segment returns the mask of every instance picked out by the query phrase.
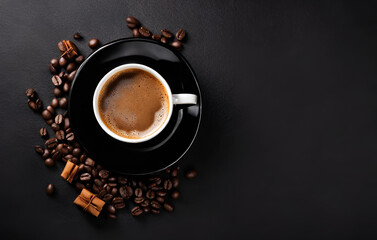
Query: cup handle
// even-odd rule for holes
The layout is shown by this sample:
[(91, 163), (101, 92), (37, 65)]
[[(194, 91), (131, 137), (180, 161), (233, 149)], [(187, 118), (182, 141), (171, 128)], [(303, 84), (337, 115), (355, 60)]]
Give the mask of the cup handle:
[(182, 94), (174, 94), (172, 95), (173, 99), (173, 103), (174, 105), (183, 104), (197, 104), (197, 96), (193, 94), (188, 94), (184, 93)]

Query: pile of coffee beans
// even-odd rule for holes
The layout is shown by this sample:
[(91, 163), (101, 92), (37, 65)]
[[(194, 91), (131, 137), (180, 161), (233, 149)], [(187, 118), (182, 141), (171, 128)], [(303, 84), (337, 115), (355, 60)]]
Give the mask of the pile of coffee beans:
[(176, 39), (174, 39), (174, 36), (172, 32), (167, 29), (162, 29), (159, 34), (153, 34), (150, 30), (143, 26), (141, 26), (140, 21), (134, 17), (130, 16), (125, 19), (127, 20), (126, 21), (128, 26), (132, 31), (132, 33), (133, 37), (138, 38), (150, 38), (163, 43), (168, 44), (169, 44), (174, 48), (178, 50), (182, 49), (182, 43), (185, 39), (186, 35), (186, 31), (183, 29), (179, 29), (175, 35)]
[[(70, 55), (64, 55), (58, 59), (54, 58), (50, 60), (49, 68), (52, 75), (51, 81), (53, 86), (53, 92), (55, 97), (51, 100), (51, 104), (44, 109), (42, 103), (35, 90), (31, 88), (27, 89), (26, 94), (30, 108), (40, 113), (42, 117), (54, 133), (54, 136), (49, 137), (48, 130), (44, 127), (40, 128), (40, 136), (45, 139), (44, 146), (40, 145), (35, 145), (35, 151), (40, 154), (44, 162), (47, 167), (53, 167), (57, 161), (67, 162), (68, 160), (79, 166), (78, 172), (73, 180), (72, 184), (79, 193), (84, 187), (93, 193), (107, 203), (103, 214), (112, 219), (116, 219), (118, 210), (128, 207), (133, 216), (137, 216), (149, 213), (159, 214), (163, 208), (167, 212), (175, 211), (172, 201), (179, 198), (180, 194), (178, 189), (179, 183), (179, 167), (168, 168), (163, 173), (146, 176), (126, 176), (115, 174), (104, 168), (94, 160), (90, 158), (77, 141), (73, 132), (70, 126), (70, 121), (65, 111), (68, 103), (67, 95), (70, 89), (70, 86), (75, 76), (77, 69), (84, 60), (84, 56), (77, 54), (76, 56)], [(145, 37), (151, 34), (146, 28), (140, 27), (139, 20), (128, 16), (127, 21), (130, 27), (138, 30), (138, 33)], [(51, 195), (55, 193), (55, 188), (53, 184), (49, 184), (46, 189), (46, 194)], [(189, 179), (196, 177), (197, 173), (192, 169), (186, 172), (185, 176)], [(171, 39), (172, 35), (168, 30), (164, 29), (160, 38)], [(91, 39), (88, 45), (92, 48), (96, 48), (99, 43), (98, 39)], [(183, 40), (185, 34), (184, 30), (180, 30), (177, 34), (177, 39)], [(83, 38), (80, 33), (74, 33), (74, 39), (78, 40)], [(62, 44), (60, 41), (58, 45), (60, 50)], [(154, 39), (159, 38), (155, 36)]]

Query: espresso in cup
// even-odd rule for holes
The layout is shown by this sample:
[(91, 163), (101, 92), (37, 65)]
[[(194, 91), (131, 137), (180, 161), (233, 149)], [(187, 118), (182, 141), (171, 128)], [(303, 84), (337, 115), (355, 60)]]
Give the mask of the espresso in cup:
[(134, 63), (129, 63), (114, 68), (103, 77), (98, 84), (93, 97), (93, 108), (94, 114), (101, 128), (109, 135), (117, 140), (129, 143), (139, 143), (147, 141), (158, 135), (167, 125), (172, 115), (174, 105), (193, 105), (197, 104), (197, 96), (194, 94), (186, 93), (172, 94), (169, 86), (165, 79), (155, 70), (145, 65)]
[(152, 74), (141, 69), (134, 68), (130, 68), (118, 72), (112, 75), (103, 86), (99, 94), (98, 103), (98, 108), (100, 116), (104, 124), (113, 132), (122, 137), (132, 139), (141, 139), (150, 135), (160, 128), (167, 119), (169, 112), (169, 96), (163, 84)]

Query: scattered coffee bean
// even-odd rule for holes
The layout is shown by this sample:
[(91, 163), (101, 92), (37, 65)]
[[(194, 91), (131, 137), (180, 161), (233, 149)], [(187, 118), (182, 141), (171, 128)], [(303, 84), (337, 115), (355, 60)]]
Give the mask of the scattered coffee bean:
[(160, 196), (157, 196), (156, 199), (159, 203), (163, 203), (165, 200), (165, 198)]
[[(59, 59), (59, 63), (60, 67), (65, 67), (68, 63), (68, 61), (63, 57), (62, 57)], [(63, 74), (64, 76), (64, 73)]]
[(56, 137), (58, 140), (59, 141), (63, 141), (65, 137), (65, 134), (63, 130), (60, 130), (56, 132)]
[(83, 55), (79, 55), (81, 56), (76, 57), (75, 62), (80, 65), (80, 64), (84, 62), (85, 59)]
[(37, 111), (38, 109), (38, 108), (35, 102), (30, 100), (29, 98), (28, 101), (28, 105), (32, 110)]
[(117, 215), (109, 213), (106, 215), (107, 218), (116, 220), (117, 219)]
[(173, 177), (177, 177), (178, 175), (178, 171), (180, 171), (176, 168), (174, 168), (171, 172), (171, 176)]
[(160, 210), (158, 209), (156, 209), (152, 208), (151, 211), (153, 214), (160, 214)]
[(92, 159), (88, 157), (85, 162), (86, 165), (93, 167), (95, 165), (95, 161)]
[(185, 38), (186, 34), (186, 31), (183, 29), (179, 29), (177, 33), (176, 32), (176, 36), (177, 40), (181, 41)]
[(79, 148), (74, 148), (72, 152), (72, 155), (76, 157), (79, 157), (81, 154), (81, 149)]
[(99, 40), (95, 38), (91, 39), (90, 39), (88, 43), (88, 46), (93, 49), (97, 48), (99, 45)]
[(59, 125), (63, 122), (63, 118), (64, 118), (62, 114), (58, 114), (58, 116), (57, 114), (55, 118), (55, 122), (58, 126)]
[(137, 197), (141, 197), (143, 193), (142, 189), (140, 188), (136, 188), (135, 191), (135, 196)]
[(144, 207), (143, 209), (144, 213), (148, 213), (152, 210), (148, 207)]
[(144, 197), (140, 196), (142, 197), (135, 197), (134, 199), (134, 203), (139, 204), (143, 202), (144, 201)]
[(113, 197), (113, 195), (109, 194), (105, 194), (102, 200), (106, 202), (110, 201)]
[(143, 212), (143, 210), (138, 206), (134, 206), (136, 207), (132, 208), (131, 213), (133, 216), (138, 216), (142, 214)]
[(80, 33), (76, 32), (75, 34), (74, 32), (73, 38), (77, 40), (83, 39), (82, 38), (82, 37)]
[(52, 64), (49, 65), (49, 69), (52, 75), (53, 73), (54, 75), (58, 73), (57, 67), (56, 69)]
[(49, 106), (46, 107), (46, 111), (47, 109), (53, 116), (55, 113), (55, 111), (53, 107), (49, 105)]
[(172, 205), (168, 203), (164, 203), (164, 205), (163, 205), (165, 210), (169, 212), (173, 212), (174, 210), (174, 209), (173, 205)]
[(57, 87), (60, 87), (61, 86), (63, 82), (61, 78), (57, 75), (54, 75), (51, 80), (52, 80), (53, 85)]
[(70, 84), (67, 82), (65, 82), (63, 86), (63, 91), (66, 93), (68, 93), (70, 89)]
[(177, 177), (173, 177), (175, 178), (172, 178), (173, 187), (176, 188), (179, 186), (179, 179)]
[(66, 135), (66, 139), (71, 142), (75, 139), (74, 137), (74, 133), (71, 132)]
[(173, 184), (171, 180), (170, 179), (166, 179), (164, 182), (164, 189), (169, 190), (171, 190), (173, 186)]
[(138, 28), (134, 28), (132, 31), (132, 33), (133, 37), (138, 38), (142, 37), (141, 36), (141, 35)]
[(53, 98), (51, 102), (51, 106), (54, 108), (57, 108), (59, 104), (59, 103), (57, 98)]
[(36, 152), (42, 155), (44, 153), (44, 149), (39, 145), (35, 145), (34, 148)]
[(43, 128), (40, 129), (40, 133), (41, 137), (45, 138), (46, 136), (47, 138), (47, 129), (43, 127)]
[(51, 125), (53, 123), (53, 119), (52, 118), (45, 121), (48, 125)]
[(36, 109), (39, 110), (42, 108), (42, 102), (39, 98), (35, 101), (36, 107)]
[(132, 29), (132, 28), (136, 28), (140, 26), (140, 22), (135, 18), (131, 16), (130, 16), (126, 18), (126, 20), (128, 27)]
[(174, 199), (178, 199), (180, 195), (179, 191), (177, 190), (176, 190), (171, 194), (171, 198)]
[(26, 96), (30, 99), (34, 99), (36, 97), (36, 93), (34, 89), (30, 88), (26, 90)]
[(131, 187), (129, 186), (123, 186), (119, 188), (119, 194), (123, 197), (121, 198), (128, 199), (131, 197), (132, 197), (133, 193), (133, 191)]
[(160, 209), (161, 207), (160, 203), (159, 203), (156, 201), (151, 201), (150, 205), (154, 208), (156, 209)]
[(157, 34), (153, 34), (152, 36), (152, 40), (153, 39), (157, 41), (159, 41), (161, 39), (161, 35)]
[(185, 175), (187, 177), (185, 178), (191, 179), (195, 178), (197, 175), (197, 171), (194, 169), (193, 169), (186, 171)]
[(55, 122), (51, 124), (51, 126), (52, 130), (56, 132), (57, 131), (61, 130), (60, 129), (59, 124), (58, 126)]
[(173, 37), (173, 35), (168, 29), (165, 29), (161, 30), (161, 35), (166, 38), (169, 39)]
[(107, 179), (109, 176), (109, 171), (104, 169), (99, 172), (99, 176), (104, 179)]
[(53, 148), (55, 148), (57, 146), (58, 142), (57, 138), (52, 138), (48, 139), (45, 143), (46, 147), (50, 149)]
[(53, 195), (55, 191), (55, 188), (53, 184), (48, 184), (46, 188), (46, 194), (49, 195)]
[(77, 71), (76, 69), (75, 71), (73, 71), (69, 74), (67, 78), (69, 82), (72, 82), (73, 81)]
[(72, 62), (68, 64), (66, 68), (66, 70), (69, 74), (70, 73), (76, 69), (76, 64)]
[(115, 187), (112, 188), (110, 193), (115, 196), (118, 192), (118, 189)]
[(165, 44), (168, 42), (167, 38), (163, 37), (161, 37), (160, 41)]
[(178, 50), (180, 50), (182, 46), (182, 43), (179, 41), (175, 41), (171, 43), (171, 46)]
[(56, 97), (60, 97), (61, 96), (63, 92), (57, 87), (55, 87), (53, 91), (53, 93)]
[(91, 177), (92, 176), (88, 173), (84, 173), (80, 175), (80, 180), (83, 181), (90, 181)]
[(162, 190), (156, 192), (158, 196), (162, 197), (166, 196), (166, 191)]
[(52, 58), (50, 61), (50, 64), (55, 68), (57, 68), (59, 65), (59, 63), (57, 59), (56, 58)]
[(147, 38), (151, 36), (151, 35), (150, 31), (146, 28), (144, 27), (140, 27), (139, 30), (139, 32), (142, 36)]
[(44, 149), (44, 151), (42, 155), (42, 159), (44, 159), (44, 160), (50, 157), (50, 151), (48, 149)]
[(42, 117), (46, 120), (53, 118), (52, 117), (52, 116), (51, 112), (46, 109), (42, 111)]
[(64, 109), (67, 107), (68, 103), (68, 101), (66, 97), (64, 97), (60, 99), (59, 102), (59, 106)]
[(51, 159), (53, 158), (47, 158), (46, 160), (45, 158), (44, 164), (48, 167), (53, 167), (55, 162)]

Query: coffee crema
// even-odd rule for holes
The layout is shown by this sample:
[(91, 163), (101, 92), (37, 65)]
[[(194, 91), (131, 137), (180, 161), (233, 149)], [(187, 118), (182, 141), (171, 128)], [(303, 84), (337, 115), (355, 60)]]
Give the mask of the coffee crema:
[(103, 86), (99, 94), (98, 103), (99, 113), (102, 120), (107, 127), (113, 132), (122, 137), (134, 139), (140, 139), (152, 134), (162, 126), (168, 116), (169, 110), (169, 99), (167, 91), (161, 82), (150, 73), (140, 69), (133, 68), (120, 71), (112, 75)]

